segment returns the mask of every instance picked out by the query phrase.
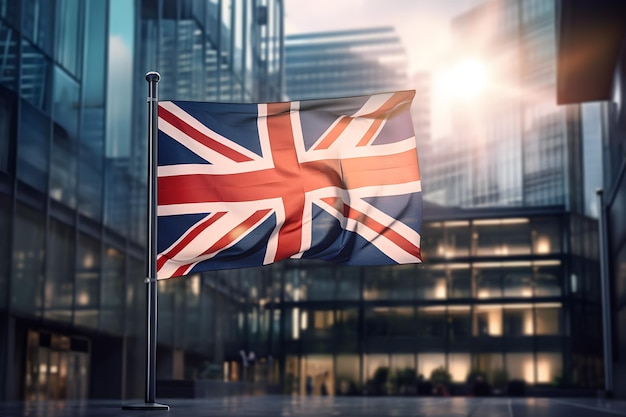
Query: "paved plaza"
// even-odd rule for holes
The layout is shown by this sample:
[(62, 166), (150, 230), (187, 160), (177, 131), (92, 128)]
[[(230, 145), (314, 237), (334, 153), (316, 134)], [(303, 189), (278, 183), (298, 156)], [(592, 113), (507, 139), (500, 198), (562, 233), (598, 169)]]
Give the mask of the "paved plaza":
[(540, 398), (480, 398), (390, 397), (307, 397), (269, 396), (244, 396), (187, 400), (177, 399), (159, 401), (170, 406), (170, 411), (129, 411), (120, 409), (123, 403), (116, 401), (86, 401), (10, 402), (0, 403), (0, 417), (15, 417), (19, 416), (40, 417), (110, 417), (117, 416), (130, 417), (134, 416), (185, 417), (222, 417), (226, 416), (257, 417), (419, 417), (593, 417), (626, 416), (626, 401), (575, 398), (552, 399)]

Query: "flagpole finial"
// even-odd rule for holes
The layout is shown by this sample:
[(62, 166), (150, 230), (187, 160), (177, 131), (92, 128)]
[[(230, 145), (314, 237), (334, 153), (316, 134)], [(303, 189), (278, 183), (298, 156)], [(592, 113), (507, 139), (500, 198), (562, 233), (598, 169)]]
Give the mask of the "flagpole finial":
[(149, 71), (151, 72), (146, 73), (146, 80), (149, 82), (158, 82), (160, 79), (160, 75), (158, 72), (154, 71)]

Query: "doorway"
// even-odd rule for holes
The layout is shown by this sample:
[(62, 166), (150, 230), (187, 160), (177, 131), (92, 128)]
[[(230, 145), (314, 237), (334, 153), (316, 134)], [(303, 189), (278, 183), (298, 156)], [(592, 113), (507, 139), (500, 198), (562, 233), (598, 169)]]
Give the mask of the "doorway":
[(89, 377), (90, 347), (88, 339), (72, 337), (51, 333), (28, 330), (27, 343), (25, 388), (25, 400), (79, 399), (83, 399), (88, 397)]

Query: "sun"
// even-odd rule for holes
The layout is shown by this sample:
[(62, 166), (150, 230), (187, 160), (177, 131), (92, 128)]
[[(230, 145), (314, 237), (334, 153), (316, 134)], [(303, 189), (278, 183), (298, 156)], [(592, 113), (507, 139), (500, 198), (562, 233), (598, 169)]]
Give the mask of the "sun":
[(460, 98), (469, 99), (477, 97), (485, 88), (487, 79), (487, 71), (485, 65), (478, 61), (473, 59), (470, 59), (459, 62), (448, 74), (447, 79), (447, 88), (452, 95)]

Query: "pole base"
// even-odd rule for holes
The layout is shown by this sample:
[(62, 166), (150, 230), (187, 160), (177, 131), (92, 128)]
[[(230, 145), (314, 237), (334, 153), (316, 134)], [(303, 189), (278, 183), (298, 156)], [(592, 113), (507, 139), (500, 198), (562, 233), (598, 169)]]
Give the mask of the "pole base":
[(169, 406), (164, 404), (154, 403), (137, 403), (135, 404), (131, 404), (123, 405), (122, 408), (124, 410), (169, 410)]

